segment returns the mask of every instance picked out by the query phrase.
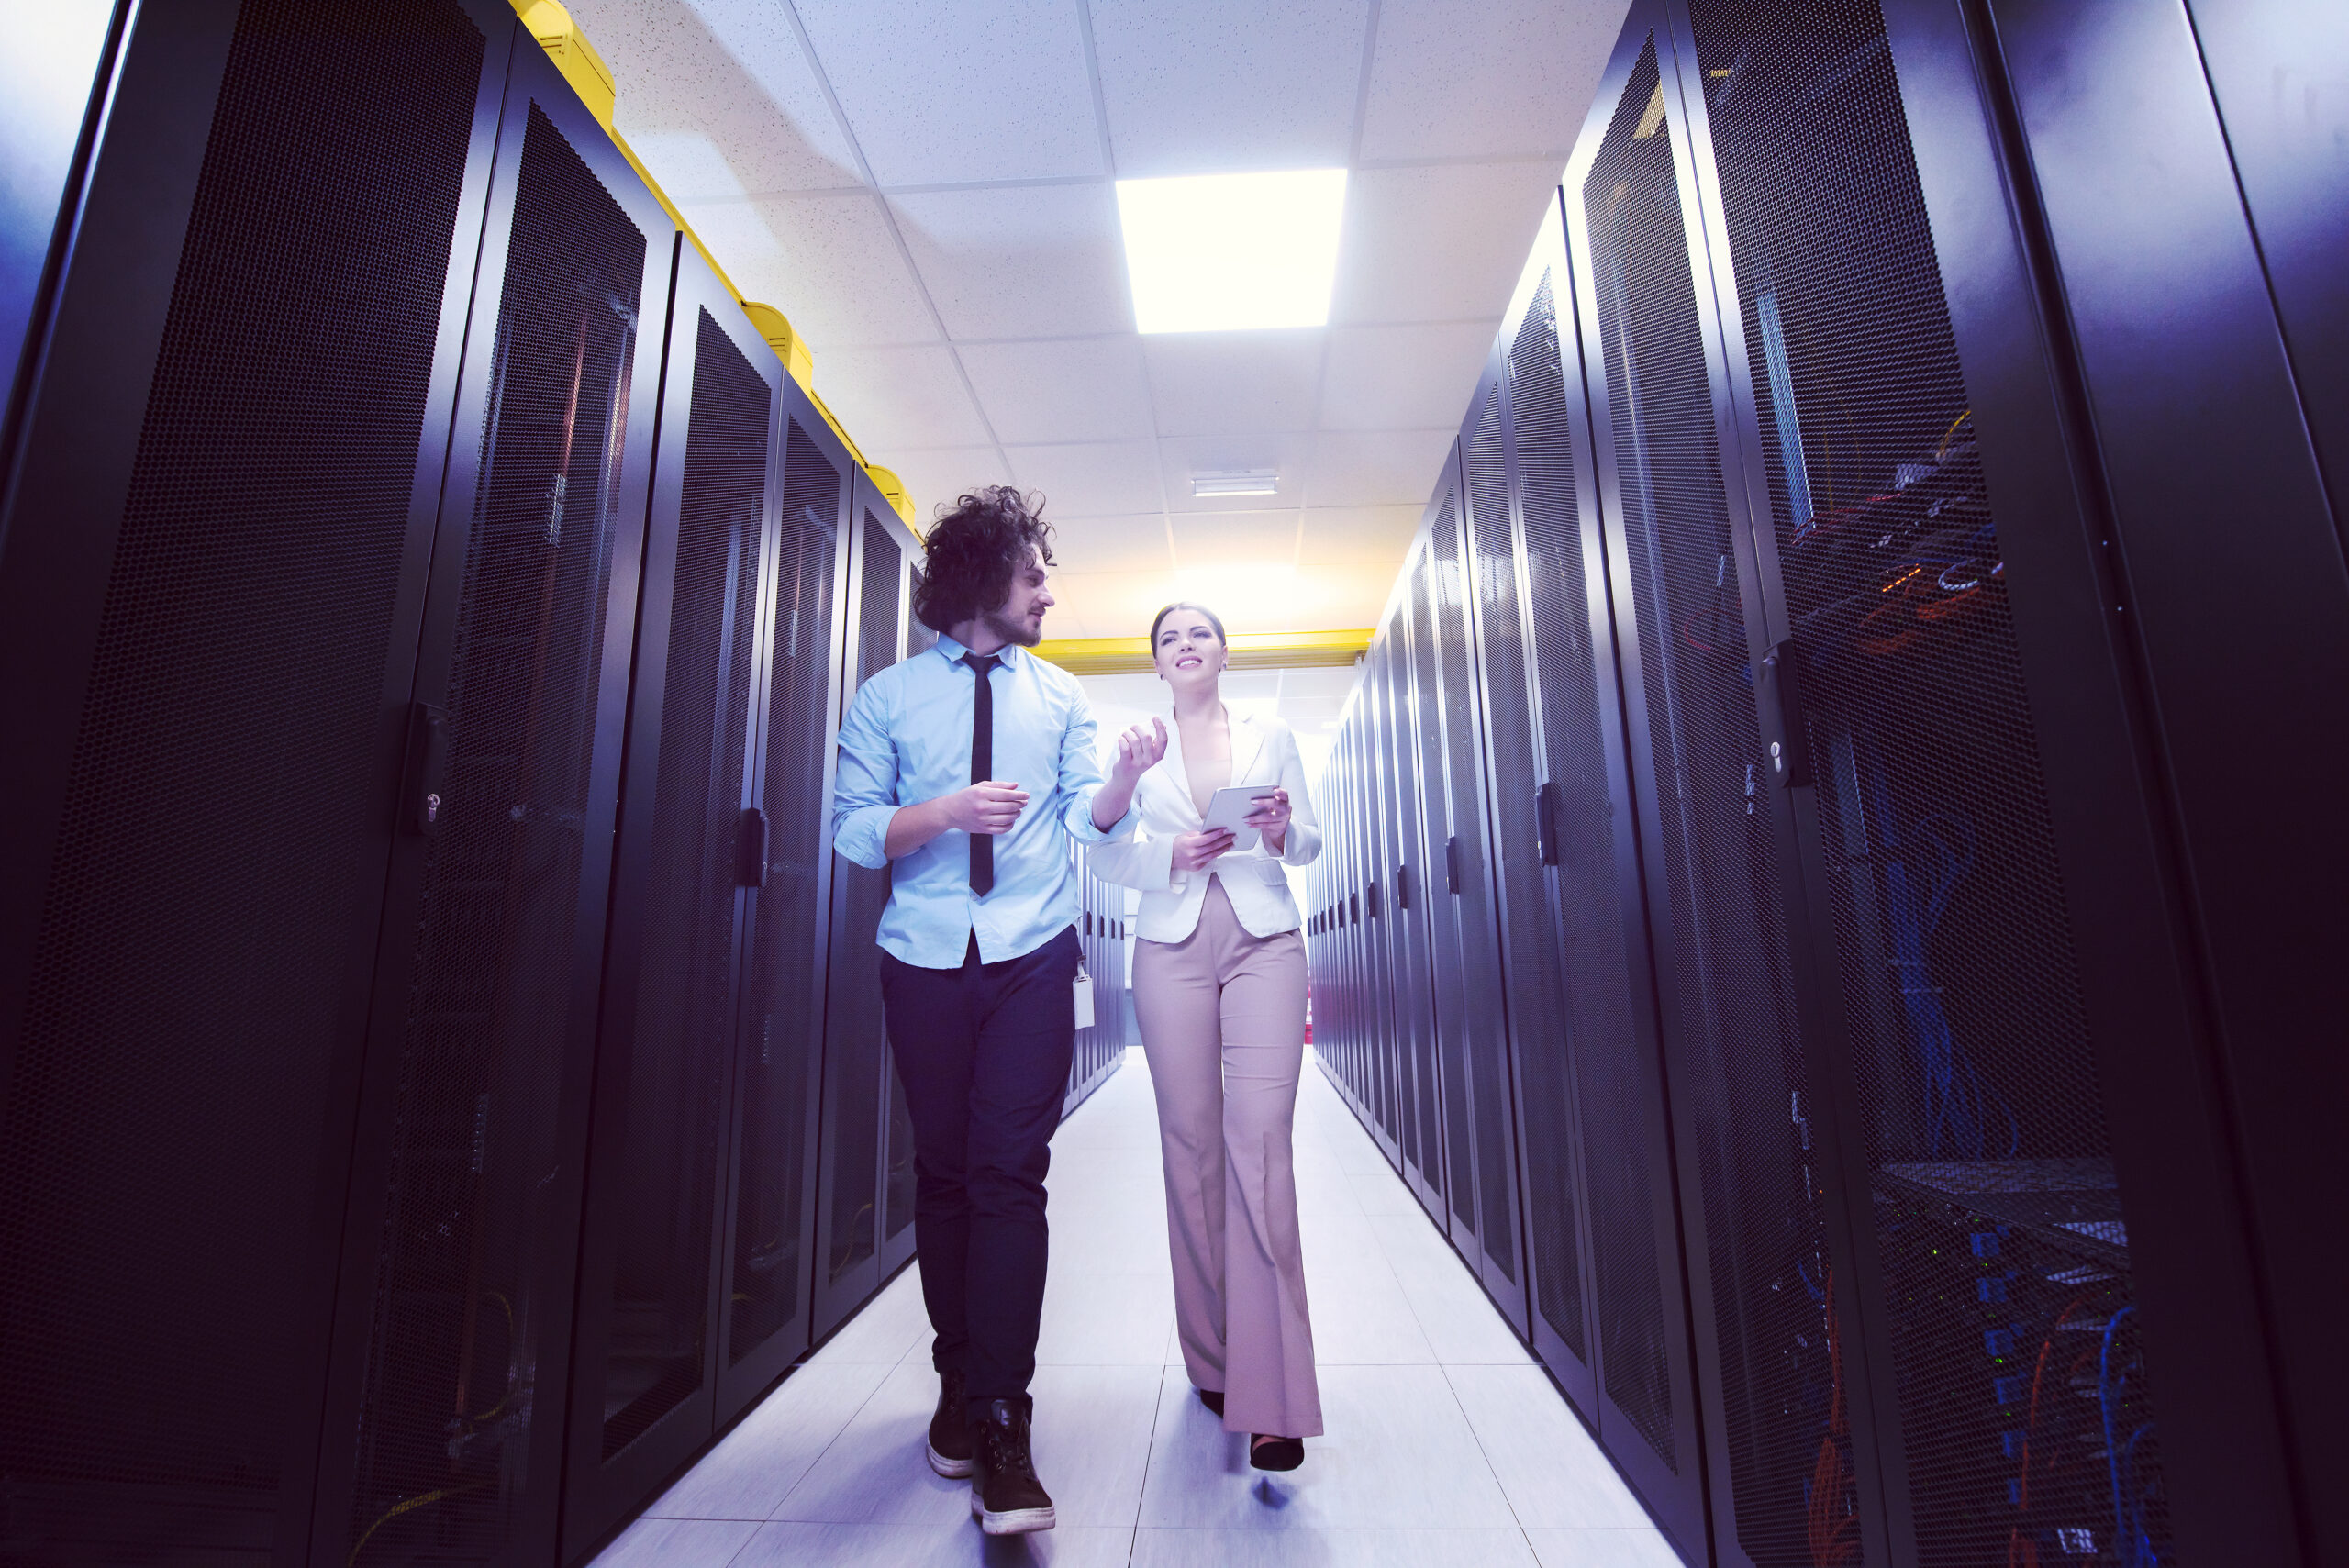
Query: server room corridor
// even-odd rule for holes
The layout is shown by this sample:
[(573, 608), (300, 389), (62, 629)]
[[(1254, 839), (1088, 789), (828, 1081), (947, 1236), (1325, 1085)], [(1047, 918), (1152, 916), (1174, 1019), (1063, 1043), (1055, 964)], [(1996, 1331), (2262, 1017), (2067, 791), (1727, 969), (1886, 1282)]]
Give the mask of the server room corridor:
[[(0, 18), (0, 1568), (2346, 1568), (2349, 981), (2349, 2), (2294, 0), (41, 0)], [(1170, 1108), (1225, 1080), (1231, 1165), (1272, 1258), (1226, 1258), (1230, 1423), (1194, 1400), (1175, 1330), (1178, 1289), (1144, 1017)], [(1319, 1411), (1308, 1396), (1271, 1118), (1304, 1023), (1294, 1148)], [(941, 1390), (917, 1257), (971, 1348)], [(1028, 1179), (1055, 1105), (1046, 1271)], [(1014, 1396), (1041, 1292), (1031, 1440)]]
[(1301, 1227), (1329, 1436), (1310, 1440), (1303, 1469), (1275, 1476), (1249, 1468), (1241, 1443), (1192, 1398), (1175, 1342), (1156, 1125), (1148, 1068), (1138, 1048), (1057, 1133), (1050, 1179), (1052, 1250), (1035, 1390), (1038, 1472), (1054, 1495), (1062, 1521), (1049, 1535), (987, 1539), (971, 1528), (968, 1485), (931, 1475), (921, 1445), (937, 1387), (915, 1262), (785, 1380), (595, 1560), (596, 1568), (897, 1568), (1036, 1562), (1068, 1568), (1674, 1568), (1680, 1559), (1312, 1061), (1304, 1075), (1295, 1129)]

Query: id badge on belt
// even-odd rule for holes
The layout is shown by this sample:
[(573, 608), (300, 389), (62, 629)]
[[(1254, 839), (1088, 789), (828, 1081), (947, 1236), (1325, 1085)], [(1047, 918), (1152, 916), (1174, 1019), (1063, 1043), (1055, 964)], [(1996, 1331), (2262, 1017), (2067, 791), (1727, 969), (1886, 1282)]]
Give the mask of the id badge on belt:
[(1074, 983), (1074, 1027), (1079, 1030), (1092, 1028), (1095, 1023), (1094, 981), (1080, 962)]

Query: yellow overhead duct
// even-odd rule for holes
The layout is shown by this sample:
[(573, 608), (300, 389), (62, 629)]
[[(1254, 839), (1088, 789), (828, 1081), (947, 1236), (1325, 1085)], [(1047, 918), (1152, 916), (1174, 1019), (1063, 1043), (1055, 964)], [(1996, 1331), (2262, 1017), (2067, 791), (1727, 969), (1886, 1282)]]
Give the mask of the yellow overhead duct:
[(523, 26), (530, 32), (681, 232), (685, 236), (774, 351), (789, 375), (807, 393), (823, 417), (852, 452), (898, 516), (912, 528), (917, 511), (900, 479), (889, 470), (874, 467), (813, 389), (812, 354), (787, 318), (773, 306), (748, 301), (614, 126), (617, 93), (615, 74), (559, 0), (509, 0)]
[[(1229, 668), (1237, 670), (1351, 665), (1367, 650), (1375, 632), (1371, 628), (1231, 634), (1228, 639)], [(1151, 673), (1154, 668), (1147, 637), (1050, 640), (1036, 645), (1035, 654), (1073, 673), (1083, 675)]]

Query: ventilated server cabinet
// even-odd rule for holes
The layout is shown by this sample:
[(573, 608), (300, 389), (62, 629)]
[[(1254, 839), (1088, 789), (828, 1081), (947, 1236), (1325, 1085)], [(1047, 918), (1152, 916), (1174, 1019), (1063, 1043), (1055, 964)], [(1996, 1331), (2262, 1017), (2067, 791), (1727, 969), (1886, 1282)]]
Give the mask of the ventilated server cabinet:
[[(2342, 21), (2300, 6), (1956, 6), (1925, 0), (1666, 0), (1634, 6), (1374, 645), (1331, 760), (1335, 841), (1316, 903), (1317, 997), (1346, 995), (1351, 902), (1412, 922), (1385, 939), (1379, 979), (1404, 1044), (1394, 1112), (1374, 1092), (1377, 1029), (1333, 1006), (1321, 1049), (1333, 1074), (1689, 1562), (1770, 1564), (2328, 1562), (2338, 1521), (2324, 1492), (2336, 1377), (2317, 1337), (2338, 1251), (2306, 1244), (2341, 1192), (2306, 1090), (2342, 1078), (2309, 1044), (2338, 1034), (2337, 965), (2310, 961), (2344, 919), (2327, 887), (2345, 840), (2307, 790), (2336, 770), (2339, 726), (2305, 724), (2283, 691), (2339, 689), (2349, 596), (2328, 476), (2345, 285), (2311, 260), (2343, 238)], [(2258, 769), (2259, 812), (2222, 805), (2220, 774)], [(1514, 1273), (1489, 1215), (1507, 1201), (1523, 1228)], [(1482, 1063), (1483, 1002), (1505, 1041), (1498, 1072)], [(1479, 945), (1497, 970), (1463, 986)]]
[[(879, 977), (880, 951), (873, 937), (889, 894), (889, 872), (858, 866), (833, 853), (830, 903), (831, 958), (826, 972), (815, 1328), (818, 1339), (829, 1333), (912, 1255), (915, 1183), (911, 1129), (887, 1040)], [(842, 601), (849, 659), (842, 673), (842, 709), (863, 681), (936, 639), (911, 614), (910, 589), (919, 543), (861, 473), (856, 479), (848, 533), (849, 584)]]
[(18, 1562), (549, 1563), (583, 1557), (806, 1350), (814, 1329), (815, 1118), (829, 874), (827, 811), (841, 681), (851, 458), (507, 6), (406, 0), (350, 17), (254, 0), (139, 11), (111, 53), (28, 339), (0, 545), (0, 679), (24, 698), (6, 780), (0, 965), (0, 1554)]

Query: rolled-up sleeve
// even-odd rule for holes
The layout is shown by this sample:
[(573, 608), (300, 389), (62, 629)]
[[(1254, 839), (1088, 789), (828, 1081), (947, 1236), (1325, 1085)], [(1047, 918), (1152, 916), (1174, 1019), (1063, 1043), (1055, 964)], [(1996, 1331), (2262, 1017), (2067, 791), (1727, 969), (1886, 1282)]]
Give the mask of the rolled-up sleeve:
[(1081, 694), (1074, 699), (1063, 734), (1057, 787), (1062, 798), (1062, 820), (1078, 843), (1097, 844), (1130, 836), (1138, 815), (1130, 800), (1126, 814), (1108, 829), (1097, 828), (1092, 817), (1093, 800), (1107, 779), (1096, 753), (1097, 725)]
[(868, 681), (858, 690), (840, 728), (832, 827), (835, 850), (856, 864), (877, 870), (888, 864), (885, 843), (889, 825), (897, 809), (898, 762), (885, 707), (888, 682)]

